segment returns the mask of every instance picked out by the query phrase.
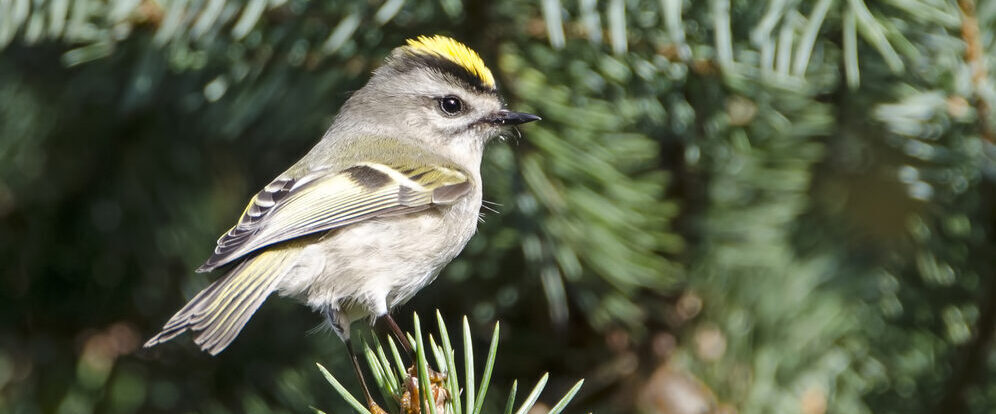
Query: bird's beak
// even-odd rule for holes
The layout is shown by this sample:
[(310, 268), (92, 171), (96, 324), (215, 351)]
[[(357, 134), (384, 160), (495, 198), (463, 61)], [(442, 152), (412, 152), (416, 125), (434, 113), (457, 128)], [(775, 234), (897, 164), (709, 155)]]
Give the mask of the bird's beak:
[(504, 126), (505, 125), (518, 125), (542, 119), (541, 117), (531, 114), (519, 112), (515, 112), (503, 109), (499, 111), (489, 120), (492, 124)]

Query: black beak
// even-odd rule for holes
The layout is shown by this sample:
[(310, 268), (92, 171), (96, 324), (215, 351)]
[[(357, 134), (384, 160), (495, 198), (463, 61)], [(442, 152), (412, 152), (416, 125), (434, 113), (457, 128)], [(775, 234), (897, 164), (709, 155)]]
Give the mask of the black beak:
[(542, 119), (541, 117), (532, 114), (502, 110), (489, 120), (493, 125), (518, 125)]

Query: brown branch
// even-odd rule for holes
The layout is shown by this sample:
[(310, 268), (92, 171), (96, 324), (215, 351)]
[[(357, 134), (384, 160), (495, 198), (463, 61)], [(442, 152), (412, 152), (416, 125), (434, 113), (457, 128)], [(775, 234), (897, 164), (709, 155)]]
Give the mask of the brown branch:
[(973, 102), (976, 108), (981, 136), (991, 143), (996, 143), (996, 134), (991, 127), (991, 123), (989, 119), (989, 105), (983, 98), (980, 92), (983, 86), (988, 80), (988, 75), (983, 52), (983, 43), (980, 35), (978, 21), (976, 17), (974, 0), (959, 0), (958, 3), (962, 13), (962, 23), (961, 32), (962, 38), (966, 45), (965, 60), (971, 69), (974, 92)]

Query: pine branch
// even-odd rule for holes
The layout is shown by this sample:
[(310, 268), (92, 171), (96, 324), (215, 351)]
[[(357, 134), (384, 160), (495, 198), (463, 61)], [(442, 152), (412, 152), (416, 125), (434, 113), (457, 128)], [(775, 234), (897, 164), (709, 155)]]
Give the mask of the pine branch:
[[(493, 395), (491, 380), (491, 374), (496, 366), (499, 331), (496, 322), (484, 367), (484, 374), (475, 392), (474, 364), (475, 356), (472, 350), (471, 338), (467, 318), (463, 317), (464, 347), (466, 351), (464, 361), (467, 374), (467, 384), (465, 389), (460, 388), (459, 374), (449, 333), (438, 310), (436, 316), (439, 335), (442, 341), (441, 345), (435, 343), (433, 336), (424, 334), (417, 313), (413, 315), (415, 332), (413, 344), (417, 357), (413, 368), (406, 368), (398, 357), (389, 362), (382, 344), (375, 336), (373, 340), (374, 350), (365, 344), (368, 365), (382, 394), (387, 400), (389, 411), (404, 414), (466, 414), (481, 414), (486, 406), (485, 399), (489, 392)], [(330, 372), (319, 363), (319, 369), (336, 392), (360, 414), (371, 414)], [(518, 408), (515, 414), (526, 414), (536, 405), (548, 379), (548, 374), (544, 373), (531, 392)], [(579, 380), (558, 401), (548, 413), (559, 414), (580, 390), (584, 380)], [(430, 379), (429, 355), (435, 357), (436, 366), (445, 379)], [(511, 412), (514, 408), (515, 384), (503, 412)], [(466, 404), (460, 404), (461, 395), (466, 395)], [(399, 377), (393, 376), (394, 371), (405, 374)], [(397, 353), (391, 341), (392, 352)]]
[(990, 119), (991, 112), (989, 104), (986, 100), (982, 91), (990, 82), (983, 49), (983, 42), (981, 38), (977, 18), (975, 14), (975, 0), (959, 0), (958, 4), (962, 13), (961, 35), (965, 43), (965, 61), (971, 69), (971, 79), (973, 86), (973, 102), (976, 108), (980, 133), (982, 137), (991, 143), (996, 144), (996, 132)]

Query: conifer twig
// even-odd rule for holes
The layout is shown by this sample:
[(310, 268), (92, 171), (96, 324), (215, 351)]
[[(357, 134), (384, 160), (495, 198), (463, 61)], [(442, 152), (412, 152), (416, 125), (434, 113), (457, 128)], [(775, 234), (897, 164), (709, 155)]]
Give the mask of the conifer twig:
[(975, 0), (959, 0), (958, 4), (962, 14), (961, 36), (966, 45), (965, 54), (965, 60), (972, 70), (971, 78), (974, 92), (973, 102), (976, 107), (981, 136), (991, 143), (996, 143), (996, 133), (992, 129), (992, 125), (989, 119), (989, 105), (983, 97), (981, 91), (984, 85), (989, 80), (983, 52), (983, 42), (980, 36), (978, 22), (975, 12)]

